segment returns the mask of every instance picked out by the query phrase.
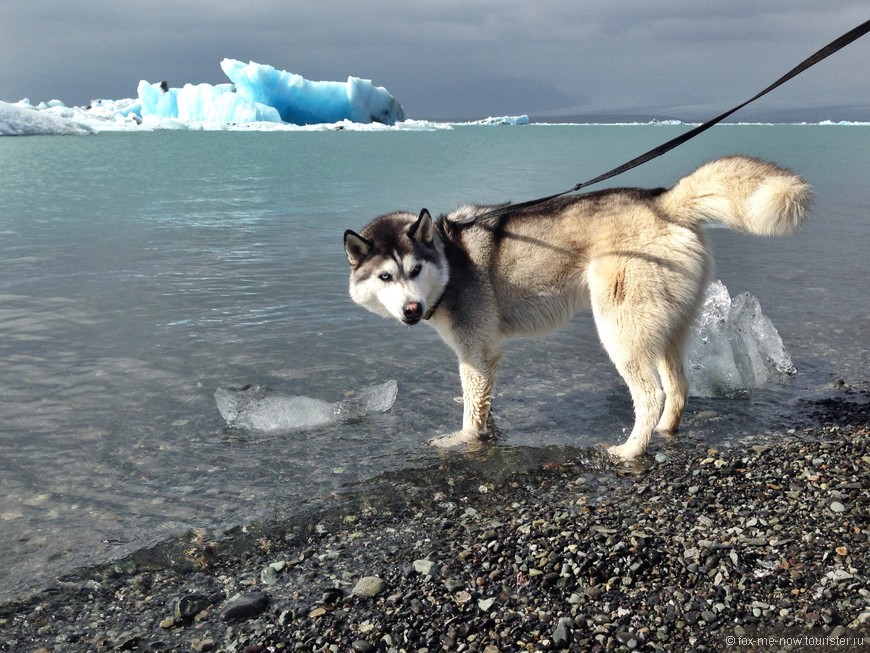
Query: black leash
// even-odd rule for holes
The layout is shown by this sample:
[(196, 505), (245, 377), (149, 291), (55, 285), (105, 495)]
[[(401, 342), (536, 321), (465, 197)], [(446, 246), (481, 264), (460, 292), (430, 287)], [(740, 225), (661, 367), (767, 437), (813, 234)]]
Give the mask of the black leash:
[(630, 170), (664, 154), (700, 134), (723, 120), (742, 108), (760, 98), (809, 68), (868, 33), (870, 29), (870, 19), (840, 37), (821, 49), (785, 74), (768, 87), (749, 99), (716, 117), (603, 174), (574, 186), (566, 191), (516, 204), (512, 204), (475, 216), (471, 216), (455, 223), (459, 226), (467, 226), (481, 219), (495, 215), (504, 215), (576, 192), (583, 188), (611, 178)]

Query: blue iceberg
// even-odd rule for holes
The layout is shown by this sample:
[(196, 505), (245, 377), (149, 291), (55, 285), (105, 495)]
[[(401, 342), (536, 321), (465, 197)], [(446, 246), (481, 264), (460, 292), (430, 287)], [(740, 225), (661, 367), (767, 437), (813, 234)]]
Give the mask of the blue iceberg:
[(170, 88), (164, 83), (150, 83), (144, 80), (138, 86), (138, 104), (128, 109), (143, 119), (177, 119), (186, 123), (223, 124), (237, 124), (259, 122), (287, 123), (297, 125), (309, 125), (347, 121), (366, 124), (374, 122), (390, 125), (406, 120), (402, 106), (385, 88), (374, 86), (370, 80), (349, 76), (346, 82), (310, 81), (298, 75), (253, 62), (246, 64), (233, 59), (224, 59), (220, 66), (232, 83), (220, 84), (187, 84), (180, 88)]
[(338, 122), (344, 120), (360, 123), (376, 122), (388, 125), (392, 125), (405, 119), (404, 109), (384, 87), (375, 87), (371, 81), (350, 76), (346, 82), (309, 81), (296, 74), (277, 70), (271, 66), (251, 62), (247, 64), (231, 59), (224, 59), (221, 63), (222, 70), (234, 84), (239, 95), (252, 103), (274, 107), (283, 122), (300, 125)]

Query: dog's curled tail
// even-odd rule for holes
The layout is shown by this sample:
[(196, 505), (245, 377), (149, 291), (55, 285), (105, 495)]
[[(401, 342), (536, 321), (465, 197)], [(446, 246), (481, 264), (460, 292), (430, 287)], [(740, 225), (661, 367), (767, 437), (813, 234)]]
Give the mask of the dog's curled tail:
[(802, 225), (812, 202), (812, 194), (810, 185), (798, 175), (773, 163), (745, 156), (732, 156), (713, 160), (680, 180), (669, 190), (659, 197), (659, 201), (666, 214), (684, 224), (693, 225), (707, 221), (720, 221), (733, 229), (761, 236), (775, 236), (789, 234)]

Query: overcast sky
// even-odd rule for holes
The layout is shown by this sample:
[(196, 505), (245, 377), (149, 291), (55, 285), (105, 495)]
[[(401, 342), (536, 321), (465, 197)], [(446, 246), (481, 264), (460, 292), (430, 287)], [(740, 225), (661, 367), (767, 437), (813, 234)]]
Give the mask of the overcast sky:
[[(226, 57), (269, 64), (314, 80), (343, 80), (350, 75), (367, 78), (388, 89), (414, 118), (470, 118), (509, 114), (659, 113), (685, 117), (710, 117), (755, 94), (794, 65), (841, 34), (870, 18), (869, 0), (461, 0), (244, 0), (0, 0), (0, 99), (41, 101), (58, 98), (68, 105), (86, 105), (92, 98), (134, 98), (139, 79), (180, 87), (187, 83), (225, 83), (219, 62)], [(866, 36), (760, 101), (753, 112), (847, 106), (870, 117), (870, 36)]]

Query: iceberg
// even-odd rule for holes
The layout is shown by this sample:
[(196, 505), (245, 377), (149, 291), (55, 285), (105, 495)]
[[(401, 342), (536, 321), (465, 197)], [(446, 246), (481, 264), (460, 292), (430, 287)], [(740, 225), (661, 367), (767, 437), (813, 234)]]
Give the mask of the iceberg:
[(404, 109), (384, 87), (375, 87), (370, 80), (348, 77), (347, 82), (309, 81), (296, 74), (277, 70), (271, 66), (251, 62), (247, 64), (231, 59), (224, 59), (221, 63), (222, 70), (234, 84), (238, 94), (251, 103), (266, 105), (275, 108), (283, 122), (300, 125), (338, 122), (344, 120), (360, 123), (376, 122), (388, 125), (392, 125), (405, 119)]
[(171, 88), (165, 83), (153, 83), (143, 80), (138, 85), (138, 114), (144, 122), (150, 118), (177, 119), (184, 122), (230, 124), (264, 122), (280, 122), (298, 125), (309, 125), (347, 121), (365, 124), (374, 122), (392, 125), (405, 119), (403, 107), (385, 88), (376, 86), (369, 80), (349, 76), (346, 82), (310, 81), (299, 75), (254, 62), (245, 63), (232, 59), (224, 59), (220, 66), (232, 83), (220, 84), (186, 84), (181, 88)]
[(363, 388), (346, 400), (334, 403), (311, 397), (274, 394), (259, 386), (246, 386), (242, 388), (218, 388), (214, 395), (219, 412), (229, 427), (272, 434), (312, 429), (335, 422), (357, 419), (374, 412), (386, 412), (394, 403), (398, 390), (396, 381), (391, 380), (384, 383)]
[(211, 85), (207, 84), (186, 84), (181, 88), (168, 88), (164, 83), (154, 84), (141, 80), (137, 88), (139, 102), (138, 115), (145, 121), (157, 119), (177, 119), (185, 123), (222, 124), (231, 124), (261, 122), (282, 122), (276, 108), (260, 103), (252, 102), (236, 93), (232, 84)]
[(0, 101), (0, 136), (17, 136), (40, 135), (80, 135), (91, 134), (96, 131), (85, 124), (65, 117), (56, 115), (50, 111), (60, 104), (54, 101), (41, 110), (32, 106), (27, 99), (15, 104)]
[(502, 116), (494, 117), (492, 116), (478, 120), (468, 122), (463, 124), (472, 126), (475, 125), (483, 125), (487, 126), (494, 125), (511, 125), (509, 126), (525, 125), (529, 124), (530, 120), (528, 115), (523, 114), (518, 116)]
[(725, 285), (717, 281), (708, 285), (702, 307), (693, 324), (687, 345), (686, 370), (691, 395), (701, 397), (744, 397), (749, 395), (750, 390), (772, 381), (782, 380), (797, 371), (772, 321), (762, 313), (758, 299), (746, 292), (732, 299)]
[(413, 131), (429, 131), (450, 127), (422, 121), (407, 121), (402, 105), (384, 88), (375, 85), (369, 80), (351, 76), (345, 82), (310, 81), (299, 75), (254, 62), (245, 63), (232, 59), (223, 59), (221, 66), (230, 81), (222, 84), (185, 84), (180, 88), (172, 88), (165, 82), (139, 81), (136, 98), (117, 100), (94, 99), (88, 107), (65, 107), (58, 99), (33, 107), (27, 99), (15, 104), (0, 102), (0, 135), (70, 134), (75, 135), (114, 130), (197, 129), (254, 129), (265, 131), (288, 129), (313, 129), (358, 130), (398, 126)]

